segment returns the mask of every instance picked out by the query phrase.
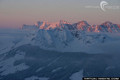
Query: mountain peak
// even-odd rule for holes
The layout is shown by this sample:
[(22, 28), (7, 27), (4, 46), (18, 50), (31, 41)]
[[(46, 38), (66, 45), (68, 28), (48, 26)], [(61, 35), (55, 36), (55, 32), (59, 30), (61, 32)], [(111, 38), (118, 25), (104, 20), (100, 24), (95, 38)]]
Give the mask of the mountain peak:
[(33, 25), (26, 25), (24, 24), (22, 29), (31, 29), (29, 30), (33, 29), (37, 30), (35, 29), (43, 29), (47, 30), (51, 29), (55, 29), (55, 28), (60, 29), (63, 30), (61, 29), (74, 30), (79, 30), (89, 32), (120, 32), (120, 25), (116, 24), (111, 23), (113, 22), (107, 21), (100, 25), (89, 25), (87, 22), (87, 21), (82, 20), (84, 21), (80, 21), (74, 24), (71, 24), (66, 21), (62, 20), (61, 20), (57, 22), (50, 23), (43, 21), (39, 21), (37, 22)]
[(83, 20), (84, 21), (79, 21), (78, 24), (83, 25), (88, 25), (89, 26), (88, 22)]
[(103, 25), (112, 25), (113, 23), (109, 21), (107, 21), (102, 24)]
[(66, 21), (62, 20), (61, 19), (59, 23), (62, 24), (70, 24)]
[(80, 21), (77, 23), (73, 24), (73, 26), (77, 28), (79, 30), (84, 30), (85, 31), (86, 30), (88, 26), (91, 26), (86, 22), (88, 21)]

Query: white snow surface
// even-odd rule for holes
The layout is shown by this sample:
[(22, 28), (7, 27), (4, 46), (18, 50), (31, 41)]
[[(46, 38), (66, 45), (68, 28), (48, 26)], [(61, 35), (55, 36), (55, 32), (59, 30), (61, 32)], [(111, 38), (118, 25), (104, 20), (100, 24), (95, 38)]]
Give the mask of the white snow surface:
[(21, 71), (29, 68), (29, 66), (28, 66), (24, 63), (22, 63), (18, 65), (14, 66), (14, 62), (18, 60), (24, 59), (24, 57), (25, 53), (23, 52), (16, 52), (19, 54), (17, 54), (13, 57), (12, 57), (0, 62), (0, 68), (1, 66), (0, 71), (2, 71), (1, 75), (6, 75), (14, 73), (18, 71)]
[(63, 68), (61, 67), (59, 67), (51, 71), (53, 72), (53, 73), (60, 70), (61, 69)]
[(42, 67), (36, 70), (36, 72), (38, 72), (42, 70), (44, 68)]
[[(114, 24), (110, 22), (106, 22), (100, 25), (96, 25), (92, 26), (90, 25), (85, 21), (81, 21), (77, 23), (73, 24), (67, 23), (66, 21), (60, 20), (62, 21), (54, 23), (42, 22), (38, 22), (32, 25), (23, 25), (22, 29), (0, 29), (0, 54), (10, 51), (10, 50), (25, 44), (29, 44), (38, 46), (42, 49), (48, 50), (52, 50), (64, 52), (77, 52), (96, 53), (100, 53), (117, 52), (117, 53), (120, 52), (120, 49), (118, 49), (120, 46), (119, 42), (120, 40), (120, 25)], [(107, 51), (110, 49), (112, 51)]]
[(83, 76), (83, 70), (80, 71), (73, 74), (72, 75), (70, 78), (72, 80), (82, 80)]
[(33, 76), (28, 78), (24, 79), (26, 80), (47, 80), (50, 79), (45, 77), (41, 78), (36, 76)]

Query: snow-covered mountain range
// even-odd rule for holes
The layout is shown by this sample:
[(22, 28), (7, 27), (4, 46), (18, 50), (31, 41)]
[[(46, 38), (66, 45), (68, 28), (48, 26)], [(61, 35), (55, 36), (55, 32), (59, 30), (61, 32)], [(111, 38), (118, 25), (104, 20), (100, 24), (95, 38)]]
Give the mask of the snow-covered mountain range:
[[(63, 20), (58, 21), (60, 22), (51, 23), (47, 22), (39, 21), (32, 25), (25, 25), (25, 24), (20, 28), (22, 29), (14, 29), (0, 30), (0, 44), (1, 42), (0, 49), (0, 54), (7, 52), (10, 50), (25, 44), (29, 44), (36, 45), (43, 49), (48, 50), (52, 50), (66, 52), (80, 52), (95, 53), (99, 53), (108, 51), (112, 52), (111, 49), (108, 50), (108, 46), (114, 51), (120, 52), (116, 49), (117, 45), (120, 46), (120, 25), (118, 24), (113, 24), (113, 23), (108, 21), (103, 23), (100, 25), (91, 25), (86, 22), (88, 21), (80, 21), (76, 23), (72, 24), (69, 23)], [(114, 47), (115, 50), (113, 50)], [(115, 43), (116, 45), (114, 45)]]
[[(111, 23), (112, 22), (106, 22), (100, 25), (90, 25), (85, 21), (81, 21), (77, 23), (71, 24), (65, 21), (60, 20), (62, 21), (54, 23), (42, 22), (38, 22), (33, 25), (24, 25), (23, 24), (22, 29), (12, 29), (14, 30), (8, 29), (6, 30), (0, 29), (0, 80), (82, 80), (82, 77), (118, 77), (120, 74), (120, 64), (119, 60), (120, 54), (120, 48), (119, 50), (120, 44), (120, 25)], [(98, 53), (100, 54), (95, 54)], [(108, 54), (103, 54), (106, 53)]]
[(24, 30), (30, 31), (34, 31), (33, 33), (29, 34), (28, 33), (29, 37), (26, 37), (30, 39), (30, 44), (37, 45), (41, 48), (49, 50), (53, 50), (69, 52), (92, 52), (90, 53), (96, 52), (94, 53), (98, 52), (98, 53), (102, 51), (103, 50), (99, 50), (98, 45), (99, 45), (111, 42), (111, 41), (115, 41), (118, 40), (114, 38), (113, 35), (115, 35), (119, 36), (120, 32), (120, 25), (116, 24), (112, 24), (114, 23), (108, 21), (103, 23), (100, 25), (91, 25), (86, 22), (88, 21), (80, 21), (76, 23), (72, 24), (69, 23), (63, 20), (59, 20), (61, 21), (53, 23), (45, 22), (38, 22), (33, 25), (23, 25), (22, 28)]
[(69, 23), (65, 21), (61, 20), (59, 22), (51, 23), (41, 21), (43, 22), (41, 22), (39, 21), (33, 25), (25, 25), (25, 23), (22, 27), (22, 29), (30, 29), (28, 30), (33, 29), (45, 29), (43, 30), (57, 29), (64, 30), (62, 29), (73, 30), (79, 30), (89, 32), (112, 32), (110, 33), (115, 32), (120, 32), (120, 25), (116, 24), (114, 24), (111, 22), (107, 21), (103, 23), (100, 25), (90, 25), (86, 22), (88, 21), (80, 21), (76, 23), (72, 24)]

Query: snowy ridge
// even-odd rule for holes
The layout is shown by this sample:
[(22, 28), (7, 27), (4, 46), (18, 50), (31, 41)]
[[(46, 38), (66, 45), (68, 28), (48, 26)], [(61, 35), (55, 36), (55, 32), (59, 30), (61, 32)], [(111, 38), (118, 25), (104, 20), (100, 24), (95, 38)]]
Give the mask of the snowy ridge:
[[(59, 20), (61, 21), (53, 23), (44, 22), (40, 22), (40, 21), (34, 24), (33, 27), (36, 27), (32, 29), (35, 30), (34, 36), (30, 35), (32, 36), (30, 40), (30, 44), (36, 45), (40, 46), (40, 48), (48, 50), (50, 49), (50, 50), (70, 52), (89, 52), (93, 53), (100, 52), (99, 48), (95, 49), (96, 47), (96, 45), (103, 44), (108, 42), (115, 41), (115, 39), (110, 35), (108, 34), (119, 34), (120, 30), (120, 26), (117, 24), (113, 24), (113, 23), (108, 21), (100, 25), (90, 25), (86, 22), (88, 21), (80, 21), (76, 23), (72, 24), (69, 23), (63, 20)], [(30, 26), (28, 26), (28, 30), (30, 28), (31, 31), (31, 26)], [(23, 25), (23, 30), (26, 30)]]
[[(65, 21), (61, 20), (59, 22), (49, 23), (50, 22), (39, 21), (32, 26), (35, 27), (36, 27), (40, 29), (45, 29), (46, 30), (58, 28), (63, 27), (64, 29), (64, 24), (70, 24)], [(30, 27), (28, 24), (28, 29)], [(23, 27), (25, 27), (24, 24)]]
[[(39, 46), (42, 49), (48, 50), (52, 50), (66, 52), (79, 52), (96, 53), (100, 53), (104, 51), (100, 49), (102, 48), (101, 47), (101, 46), (105, 48), (103, 48), (101, 49), (106, 49), (106, 47), (104, 47), (104, 45), (106, 46), (109, 44), (111, 44), (111, 49), (115, 42), (119, 42), (120, 38), (120, 25), (111, 23), (107, 21), (100, 25), (90, 25), (85, 21), (79, 21), (78, 23), (72, 24), (69, 23), (63, 20), (61, 20), (61, 21), (53, 23), (44, 22), (40, 21), (32, 25), (23, 25), (22, 30), (17, 30), (10, 32), (6, 32), (9, 34), (5, 34), (1, 33), (1, 37), (0, 42), (1, 43), (0, 50), (0, 54), (7, 52), (10, 50), (23, 45), (26, 44), (30, 44)], [(112, 46), (112, 42), (113, 44)]]
[[(62, 21), (54, 23), (42, 22), (38, 22), (32, 25), (23, 25), (22, 30), (21, 29), (17, 30), (1, 30), (0, 33), (0, 44), (1, 42), (0, 51), (0, 80), (82, 80), (82, 77), (88, 77), (107, 76), (111, 76), (118, 77), (120, 73), (119, 57), (120, 49), (119, 50), (120, 44), (120, 25), (111, 23), (112, 22), (106, 22), (100, 25), (90, 25), (85, 21), (81, 21), (77, 23), (73, 24), (67, 23), (66, 21), (60, 20)], [(95, 54), (98, 53), (100, 54)], [(106, 53), (108, 54), (103, 54)]]
[(22, 29), (46, 29), (44, 30), (57, 29), (55, 28), (59, 29), (63, 29), (74, 30), (84, 31), (89, 32), (111, 32), (109, 33), (116, 32), (120, 32), (120, 25), (116, 24), (114, 24), (111, 22), (107, 21), (103, 23), (100, 25), (90, 25), (86, 22), (88, 21), (80, 21), (76, 23), (72, 24), (69, 23), (63, 20), (58, 21), (60, 22), (51, 23), (40, 21), (42, 22), (39, 21), (33, 25), (24, 25), (23, 24)]

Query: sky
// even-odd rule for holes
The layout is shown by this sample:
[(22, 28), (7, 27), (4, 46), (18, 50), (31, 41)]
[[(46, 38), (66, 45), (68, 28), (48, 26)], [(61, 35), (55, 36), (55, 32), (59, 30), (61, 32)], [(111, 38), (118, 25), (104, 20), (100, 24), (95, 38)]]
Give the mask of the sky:
[[(20, 27), (24, 24), (29, 24), (29, 25), (33, 24), (38, 21), (59, 22), (57, 21), (62, 20), (64, 20), (70, 23), (74, 23), (83, 20), (87, 21), (89, 24), (94, 25), (92, 24), (97, 24), (97, 25), (102, 23), (106, 21), (110, 21), (117, 24), (120, 24), (120, 8), (118, 9), (108, 9), (105, 11), (103, 11), (99, 8), (89, 8), (86, 6), (99, 6), (102, 0), (0, 0), (0, 27), (14, 27), (16, 28)], [(109, 6), (120, 6), (120, 0), (103, 0), (106, 1), (109, 3)]]

